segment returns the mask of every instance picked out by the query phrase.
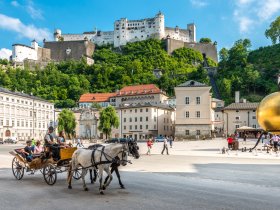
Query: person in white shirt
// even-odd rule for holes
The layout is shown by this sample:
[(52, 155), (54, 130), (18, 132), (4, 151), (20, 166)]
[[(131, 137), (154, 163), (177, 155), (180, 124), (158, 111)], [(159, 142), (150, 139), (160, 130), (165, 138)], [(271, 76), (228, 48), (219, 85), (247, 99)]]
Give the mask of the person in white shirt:
[(168, 144), (166, 136), (165, 138), (164, 136), (163, 149), (161, 153), (163, 156), (164, 151), (166, 150), (167, 155), (169, 155), (168, 150)]

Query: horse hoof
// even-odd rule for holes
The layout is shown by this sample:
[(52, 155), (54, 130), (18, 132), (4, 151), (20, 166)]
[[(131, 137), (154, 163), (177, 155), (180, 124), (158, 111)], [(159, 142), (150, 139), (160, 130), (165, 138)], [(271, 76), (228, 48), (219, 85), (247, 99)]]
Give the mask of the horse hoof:
[(84, 187), (84, 191), (88, 191), (90, 190), (86, 187), (85, 189)]
[(72, 186), (68, 186), (68, 189), (72, 189)]
[(99, 192), (101, 193), (99, 194), (104, 195), (104, 192), (102, 191)]
[(104, 186), (101, 188), (104, 190), (106, 190), (106, 187)]
[(122, 184), (121, 187), (120, 185), (121, 189), (125, 189), (125, 188)]

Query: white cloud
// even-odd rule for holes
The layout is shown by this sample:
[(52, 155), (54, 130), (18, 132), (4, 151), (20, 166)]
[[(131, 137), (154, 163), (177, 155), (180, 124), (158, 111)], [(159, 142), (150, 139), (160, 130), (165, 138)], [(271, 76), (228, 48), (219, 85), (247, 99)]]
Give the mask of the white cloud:
[(16, 1), (12, 1), (11, 4), (12, 6), (20, 8), (24, 10), (29, 14), (32, 19), (44, 19), (42, 13), (42, 12), (38, 7), (37, 9), (32, 0), (27, 0), (26, 4), (20, 4)]
[(12, 0), (11, 5), (15, 7), (19, 7), (20, 5), (17, 1), (13, 1)]
[(280, 0), (266, 0), (261, 2), (260, 5), (259, 11), (257, 13), (258, 17), (262, 20), (265, 21), (271, 19), (273, 15), (278, 13), (279, 15), (280, 5)]
[(12, 50), (5, 48), (1, 48), (0, 51), (0, 59), (8, 59), (9, 61), (9, 58), (12, 54)]
[(39, 41), (42, 41), (45, 37), (45, 39), (50, 40), (51, 38), (51, 34), (49, 30), (45, 28), (38, 28), (33, 25), (26, 25), (22, 23), (19, 19), (11, 17), (5, 15), (0, 13), (0, 20), (1, 18), (0, 25), (0, 29), (8, 30), (10, 31), (17, 32), (19, 36), (24, 37), (31, 39), (35, 39), (34, 38)]
[(194, 7), (198, 7), (199, 8), (204, 7), (208, 5), (208, 3), (202, 0), (190, 0), (190, 2)]
[(269, 21), (270, 23), (273, 19), (275, 15), (279, 14), (280, 10), (280, 0), (267, 0), (263, 1), (257, 0), (235, 0), (235, 5), (236, 7), (234, 11), (234, 17), (235, 21), (239, 23), (239, 29), (240, 33), (247, 33), (253, 29), (257, 26), (263, 23)]

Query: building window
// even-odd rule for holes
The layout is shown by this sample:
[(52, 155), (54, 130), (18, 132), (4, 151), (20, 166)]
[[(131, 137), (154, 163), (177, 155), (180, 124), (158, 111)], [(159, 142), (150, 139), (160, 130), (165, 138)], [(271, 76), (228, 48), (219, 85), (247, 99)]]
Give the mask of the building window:
[(129, 121), (132, 122), (132, 119), (131, 116)]
[(186, 111), (185, 115), (187, 119), (188, 117), (189, 119), (189, 111)]
[(189, 135), (189, 130), (185, 130), (185, 135)]
[(164, 132), (166, 129), (165, 124), (164, 126)]
[(200, 135), (200, 130), (196, 130), (196, 135)]
[(26, 127), (28, 127), (28, 122), (26, 122)]
[(126, 126), (124, 126), (124, 130), (126, 130)]
[(146, 117), (146, 121), (148, 121), (148, 117)]
[(146, 125), (146, 129), (148, 129), (148, 125)]
[(137, 109), (135, 109), (135, 113), (137, 113)]
[(140, 129), (142, 130), (142, 125), (140, 125)]
[(156, 116), (154, 116), (154, 122), (156, 122)]
[(13, 119), (12, 122), (12, 127), (14, 127), (14, 123), (15, 124)]
[(239, 120), (240, 120), (240, 116), (238, 116), (234, 119)]
[(137, 117), (135, 117), (135, 122), (137, 122)]
[(146, 112), (148, 112), (148, 108), (146, 108)]
[(30, 127), (32, 127), (32, 122), (30, 122)]
[(189, 97), (185, 97), (185, 104), (189, 104), (190, 100), (189, 102)]
[(10, 98), (6, 97), (6, 101), (9, 101), (9, 99)]
[(124, 118), (124, 122), (126, 122), (126, 118)]
[(130, 125), (130, 130), (132, 130), (132, 125)]
[(140, 109), (140, 112), (144, 111), (142, 110), (144, 109)]
[(256, 125), (254, 124), (251, 126), (254, 128), (256, 128)]
[(142, 117), (140, 117), (140, 122), (142, 122)]
[(32, 117), (32, 111), (30, 111), (30, 117)]
[(0, 123), (0, 125), (3, 126), (3, 120), (1, 118)]
[(200, 118), (200, 115), (201, 117), (200, 111), (196, 111), (196, 118)]
[(20, 126), (20, 122), (18, 120), (17, 122), (17, 127), (19, 127)]
[(239, 129), (239, 125), (235, 125), (236, 130), (238, 127)]
[(200, 104), (200, 97), (196, 97), (196, 104)]
[(6, 120), (6, 126), (9, 126), (9, 120)]
[(137, 125), (135, 125), (135, 130), (137, 130)]
[(256, 119), (256, 116), (252, 116), (252, 119)]

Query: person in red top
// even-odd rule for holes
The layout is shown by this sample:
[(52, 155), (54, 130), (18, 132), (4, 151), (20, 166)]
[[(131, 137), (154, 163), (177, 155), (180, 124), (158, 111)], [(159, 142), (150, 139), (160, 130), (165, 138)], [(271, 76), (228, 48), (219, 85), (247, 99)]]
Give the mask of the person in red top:
[(151, 155), (151, 150), (153, 143), (151, 139), (148, 139), (147, 144), (148, 150), (146, 154), (149, 155), (147, 154)]
[(233, 138), (232, 135), (227, 138), (228, 144), (228, 148), (231, 149), (232, 149), (233, 142)]

